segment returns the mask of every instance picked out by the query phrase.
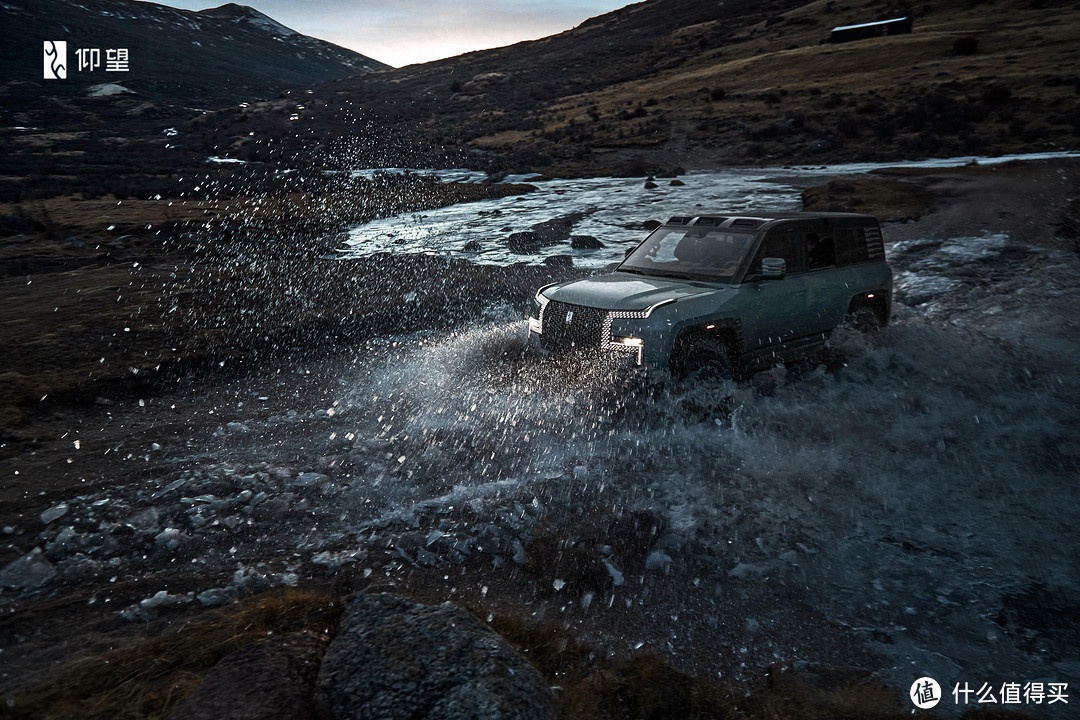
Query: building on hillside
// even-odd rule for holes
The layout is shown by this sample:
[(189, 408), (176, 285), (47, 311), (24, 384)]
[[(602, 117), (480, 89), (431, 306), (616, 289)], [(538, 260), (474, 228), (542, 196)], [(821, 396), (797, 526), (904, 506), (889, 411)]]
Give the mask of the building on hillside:
[(839, 43), (857, 40), (903, 34), (908, 34), (912, 32), (912, 19), (908, 17), (901, 17), (888, 20), (836, 27), (832, 29), (829, 41), (833, 43)]

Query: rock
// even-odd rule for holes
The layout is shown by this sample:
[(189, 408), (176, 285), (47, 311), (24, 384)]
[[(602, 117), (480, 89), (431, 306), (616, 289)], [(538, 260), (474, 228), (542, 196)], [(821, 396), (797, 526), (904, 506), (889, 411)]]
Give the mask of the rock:
[(295, 487), (308, 488), (322, 488), (330, 483), (330, 478), (326, 474), (311, 472), (300, 472), (292, 483)]
[(60, 531), (52, 542), (45, 547), (45, 555), (54, 561), (74, 551), (78, 548), (78, 534), (72, 526), (67, 526)]
[(475, 240), (470, 240), (463, 246), (462, 250), (465, 252), (478, 252), (482, 250), (482, 247), (479, 241)]
[(56, 577), (57, 573), (53, 565), (43, 554), (40, 548), (36, 548), (32, 551), (5, 566), (0, 572), (0, 587), (9, 587), (27, 590), (42, 586)]
[(214, 588), (201, 592), (196, 596), (196, 600), (202, 605), (206, 607), (211, 607), (224, 605), (229, 603), (236, 599), (236, 593), (232, 592), (226, 588)]
[(669, 555), (659, 550), (655, 550), (650, 552), (646, 559), (645, 564), (647, 570), (656, 570), (668, 572), (673, 561)]
[(623, 574), (615, 565), (605, 559), (603, 563), (612, 580), (612, 584), (616, 587), (621, 587), (626, 582)]
[(531, 253), (542, 247), (542, 243), (539, 237), (535, 232), (529, 231), (512, 233), (507, 239), (508, 246), (511, 251), (517, 253)]
[(136, 513), (127, 519), (126, 524), (133, 529), (136, 533), (145, 535), (156, 534), (160, 528), (160, 513), (157, 508), (151, 507)]
[(573, 225), (585, 217), (589, 213), (581, 212), (575, 212), (532, 225), (530, 229), (543, 245), (554, 245), (564, 242), (569, 239)]
[(575, 235), (570, 238), (572, 249), (601, 249), (605, 247), (603, 243), (593, 236), (583, 235)]
[(144, 610), (151, 610), (162, 607), (169, 607), (190, 602), (191, 596), (175, 595), (171, 594), (164, 590), (160, 590), (154, 595), (139, 602), (139, 607)]
[(469, 718), (532, 720), (555, 719), (553, 696), (539, 672), (504, 640), (474, 616), (448, 603), (431, 608), (388, 594), (358, 595), (348, 608), (321, 664), (316, 696), (336, 720), (462, 720)]
[(546, 266), (567, 268), (573, 266), (573, 260), (571, 256), (567, 255), (557, 255), (553, 256), (550, 256), (544, 259), (544, 263)]
[(515, 538), (512, 542), (511, 547), (513, 552), (512, 559), (517, 565), (525, 565), (528, 561), (528, 557), (525, 549), (521, 541)]
[(154, 543), (157, 548), (170, 552), (176, 550), (188, 538), (180, 529), (171, 527), (165, 529), (154, 537)]
[(739, 563), (729, 571), (728, 576), (743, 579), (748, 579), (760, 577), (764, 574), (764, 569), (756, 565), (745, 563)]
[(678, 187), (685, 186), (685, 182), (681, 181), (682, 180), (675, 179), (670, 182), (670, 186), (674, 187)]
[(67, 559), (61, 561), (57, 563), (56, 568), (60, 575), (68, 582), (84, 582), (95, 577), (100, 570), (100, 564), (83, 554), (79, 553)]
[(47, 525), (53, 522), (68, 513), (70, 506), (65, 502), (57, 505), (46, 510), (41, 513), (40, 517), (43, 523)]
[(654, 189), (658, 188), (658, 184), (654, 182), (650, 180), (650, 181), (645, 182), (644, 187), (646, 189)]
[(170, 717), (174, 720), (275, 720), (282, 717), (298, 720), (316, 720), (319, 715), (312, 700), (320, 659), (325, 647), (325, 639), (304, 631), (253, 643), (227, 656), (216, 664), (202, 680), (193, 693)]

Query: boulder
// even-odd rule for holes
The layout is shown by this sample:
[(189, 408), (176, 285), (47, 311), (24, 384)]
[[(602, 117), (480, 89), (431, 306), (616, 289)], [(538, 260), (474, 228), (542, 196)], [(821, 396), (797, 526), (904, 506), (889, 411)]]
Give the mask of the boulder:
[(469, 718), (532, 720), (554, 720), (554, 698), (539, 672), (504, 640), (481, 621), (454, 605), (424, 606), (387, 593), (358, 595), (346, 610), (337, 633), (327, 651), (320, 669), (316, 697), (336, 720), (462, 720)]
[(507, 243), (511, 252), (522, 253), (531, 253), (541, 248), (543, 244), (539, 236), (533, 231), (513, 232), (507, 239)]
[(571, 243), (571, 247), (574, 249), (600, 249), (604, 248), (604, 244), (593, 236), (585, 235), (575, 235), (570, 237)]

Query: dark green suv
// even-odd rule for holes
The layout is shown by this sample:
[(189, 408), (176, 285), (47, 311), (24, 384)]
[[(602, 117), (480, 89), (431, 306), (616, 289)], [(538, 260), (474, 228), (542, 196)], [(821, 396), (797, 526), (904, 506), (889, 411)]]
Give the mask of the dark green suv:
[(879, 221), (872, 216), (842, 213), (742, 213), (671, 218), (639, 244), (612, 273), (544, 287), (537, 292), (528, 326), (530, 342), (551, 351), (590, 347), (628, 355), (635, 363), (689, 370), (704, 363), (730, 364), (750, 369), (788, 360), (821, 347), (830, 334), (846, 320), (864, 328), (885, 325), (891, 316), (892, 272), (886, 261)]

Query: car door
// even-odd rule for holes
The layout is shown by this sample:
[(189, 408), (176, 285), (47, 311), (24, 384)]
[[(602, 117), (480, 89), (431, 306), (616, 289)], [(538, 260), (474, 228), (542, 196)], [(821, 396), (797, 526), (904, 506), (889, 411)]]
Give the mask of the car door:
[[(805, 321), (806, 309), (806, 292), (800, 245), (801, 235), (796, 224), (785, 223), (767, 230), (740, 293), (746, 306), (742, 317), (744, 349), (752, 352), (766, 349), (799, 337), (808, 332)], [(784, 259), (788, 270), (782, 279), (760, 279), (761, 261), (767, 257)]]
[(807, 326), (811, 334), (826, 333), (832, 330), (844, 317), (852, 292), (845, 268), (839, 266), (835, 239), (830, 225), (823, 220), (800, 221), (802, 250), (806, 258), (805, 287), (806, 313)]

